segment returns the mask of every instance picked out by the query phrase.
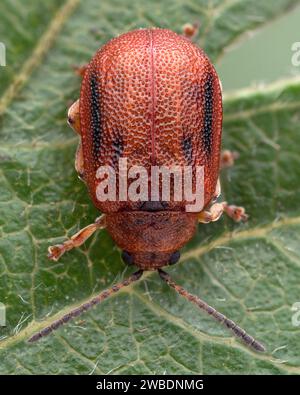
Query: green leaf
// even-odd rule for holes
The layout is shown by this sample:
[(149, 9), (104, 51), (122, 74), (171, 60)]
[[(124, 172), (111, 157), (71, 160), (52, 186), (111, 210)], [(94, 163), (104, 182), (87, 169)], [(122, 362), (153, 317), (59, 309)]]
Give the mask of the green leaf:
[(77, 138), (66, 125), (66, 108), (78, 96), (80, 81), (72, 72), (72, 65), (85, 63), (99, 46), (115, 35), (134, 28), (154, 25), (179, 31), (185, 22), (201, 21), (199, 41), (213, 59), (217, 58), (226, 47), (248, 29), (256, 27), (272, 19), (298, 2), (285, 0), (274, 2), (244, 1), (203, 1), (128, 1), (68, 0), (63, 6), (60, 1), (26, 2), (2, 0), (0, 7), (1, 20), (0, 39), (8, 44), (7, 68), (0, 68), (1, 145), (0, 150), (0, 300), (7, 307), (7, 328), (0, 328), (0, 373), (42, 374), (123, 373), (266, 373), (279, 374), (300, 373), (299, 329), (292, 325), (292, 304), (299, 302), (300, 262), (299, 238), (300, 218), (298, 199), (300, 184), (300, 171), (298, 149), (300, 143), (299, 126), (300, 80), (285, 81), (262, 90), (247, 91), (225, 98), (224, 147), (238, 151), (241, 155), (235, 166), (223, 173), (223, 196), (229, 201), (246, 207), (250, 217), (248, 224), (237, 225), (224, 218), (217, 223), (200, 226), (194, 239), (186, 246), (181, 262), (168, 270), (179, 283), (239, 323), (266, 345), (267, 354), (255, 354), (230, 336), (228, 332), (178, 296), (160, 281), (156, 273), (150, 273), (138, 284), (130, 287), (38, 343), (27, 344), (28, 337), (126, 274), (118, 251), (107, 232), (100, 232), (81, 248), (68, 253), (57, 263), (47, 261), (46, 254), (48, 245), (61, 241), (92, 221), (98, 214), (89, 200), (85, 187), (77, 178), (73, 164)]

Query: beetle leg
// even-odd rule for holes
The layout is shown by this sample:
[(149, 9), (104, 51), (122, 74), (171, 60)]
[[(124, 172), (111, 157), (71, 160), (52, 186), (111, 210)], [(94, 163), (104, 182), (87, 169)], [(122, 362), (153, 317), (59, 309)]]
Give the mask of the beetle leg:
[(86, 65), (79, 66), (75, 65), (76, 66), (73, 66), (75, 73), (83, 78), (88, 66), (88, 64), (84, 64)]
[(182, 34), (185, 38), (192, 39), (197, 35), (200, 23), (196, 22), (192, 24), (190, 23), (186, 23), (182, 28)]
[(84, 180), (84, 168), (83, 155), (82, 144), (83, 143), (79, 142), (76, 153), (75, 158), (75, 169), (78, 174), (78, 177), (82, 180)]
[[(80, 128), (80, 121), (79, 102), (79, 98), (77, 101), (72, 104), (68, 111), (68, 123), (73, 129), (75, 131), (79, 134), (81, 133)], [(80, 141), (76, 152), (75, 161), (75, 168), (78, 174), (80, 179), (84, 179), (84, 167), (83, 154), (81, 141)]]
[(218, 178), (214, 194), (213, 195), (212, 201), (213, 203), (218, 199), (221, 194), (221, 188), (220, 179)]
[(79, 134), (81, 133), (80, 128), (80, 117), (79, 98), (78, 100), (74, 102), (71, 106), (68, 111), (68, 123), (72, 128), (73, 130)]
[(234, 151), (227, 150), (223, 150), (221, 153), (221, 157), (220, 164), (221, 169), (226, 168), (233, 166), (235, 161), (239, 156), (238, 152)]
[(208, 210), (204, 210), (198, 214), (198, 221), (201, 223), (208, 223), (217, 221), (221, 216), (224, 212), (231, 218), (236, 222), (246, 221), (248, 219), (248, 215), (245, 213), (245, 209), (243, 207), (232, 205), (228, 205), (227, 202), (223, 202), (219, 203), (214, 203)]
[(243, 222), (247, 221), (248, 217), (248, 216), (245, 211), (245, 208), (240, 206), (232, 205), (228, 205), (225, 201), (224, 203), (224, 212), (231, 218), (236, 222)]
[(214, 203), (208, 210), (204, 210), (199, 213), (198, 216), (198, 222), (203, 223), (208, 223), (217, 221), (220, 218), (224, 211), (224, 204), (223, 202), (221, 203)]
[(96, 219), (95, 222), (89, 225), (82, 229), (62, 244), (58, 244), (53, 246), (49, 246), (48, 251), (48, 258), (52, 260), (57, 261), (65, 252), (77, 247), (81, 246), (95, 231), (99, 229), (104, 229), (106, 226), (106, 215), (102, 215)]

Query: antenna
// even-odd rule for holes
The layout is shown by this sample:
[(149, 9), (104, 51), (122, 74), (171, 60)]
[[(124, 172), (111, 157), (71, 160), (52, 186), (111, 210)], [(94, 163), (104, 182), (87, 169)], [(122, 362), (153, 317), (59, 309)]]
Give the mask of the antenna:
[(198, 297), (191, 294), (182, 287), (176, 284), (172, 279), (169, 274), (162, 270), (163, 269), (158, 269), (158, 272), (162, 280), (163, 280), (171, 287), (175, 289), (175, 291), (186, 299), (195, 304), (209, 315), (210, 315), (227, 328), (237, 337), (241, 339), (246, 345), (250, 347), (256, 351), (263, 352), (265, 351), (265, 347), (251, 336), (247, 334), (245, 330), (240, 327), (233, 321), (229, 319), (224, 315), (209, 305)]
[(101, 292), (100, 294), (83, 304), (67, 313), (62, 317), (54, 322), (50, 325), (38, 332), (31, 336), (28, 341), (30, 342), (34, 342), (48, 335), (61, 326), (69, 321), (73, 318), (77, 317), (94, 306), (100, 303), (104, 300), (110, 297), (112, 294), (117, 292), (124, 287), (129, 285), (134, 282), (140, 279), (143, 273), (143, 270), (138, 270), (126, 279)]

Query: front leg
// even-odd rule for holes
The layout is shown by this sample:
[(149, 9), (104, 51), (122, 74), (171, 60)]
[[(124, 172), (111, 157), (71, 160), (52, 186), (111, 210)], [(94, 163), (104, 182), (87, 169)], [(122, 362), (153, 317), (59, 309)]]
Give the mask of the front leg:
[(95, 220), (95, 222), (89, 225), (82, 229), (70, 238), (63, 243), (52, 246), (49, 246), (48, 251), (48, 258), (52, 260), (57, 261), (65, 252), (77, 247), (81, 246), (95, 231), (99, 229), (104, 229), (106, 226), (106, 216), (103, 214)]
[(201, 223), (208, 223), (217, 221), (221, 216), (224, 212), (231, 218), (236, 222), (243, 222), (247, 221), (248, 217), (243, 207), (232, 205), (228, 205), (227, 202), (223, 202), (219, 203), (214, 203), (208, 210), (204, 210), (198, 214), (198, 221)]
[(209, 208), (204, 210), (198, 214), (198, 221), (201, 223), (208, 223), (217, 221), (221, 216), (224, 212), (231, 218), (236, 222), (247, 221), (248, 217), (249, 216), (245, 213), (245, 209), (242, 207), (234, 205), (228, 205), (227, 202), (223, 202), (217, 203), (215, 202), (221, 194), (221, 187), (220, 180), (218, 179), (213, 197), (211, 206)]
[[(210, 208), (206, 209), (199, 213), (198, 218), (199, 223), (208, 223), (217, 221), (221, 216), (224, 212), (231, 218), (236, 222), (247, 221), (248, 217), (243, 207), (234, 205), (230, 205), (226, 202), (222, 202), (218, 203), (215, 202), (221, 194), (221, 190), (220, 179), (218, 178), (215, 191), (212, 199)], [(223, 150), (221, 156), (220, 165), (221, 169), (233, 166), (235, 160), (239, 156), (237, 152), (233, 152), (228, 150)]]

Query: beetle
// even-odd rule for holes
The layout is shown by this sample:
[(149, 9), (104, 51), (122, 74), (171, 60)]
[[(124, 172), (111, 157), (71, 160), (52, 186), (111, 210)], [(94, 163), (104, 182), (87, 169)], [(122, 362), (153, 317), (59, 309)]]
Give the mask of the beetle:
[[(63, 243), (49, 247), (49, 258), (56, 262), (65, 252), (81, 245), (97, 230), (106, 228), (121, 251), (125, 264), (138, 266), (138, 270), (128, 278), (118, 283), (62, 317), (30, 338), (31, 342), (40, 339), (70, 320), (107, 298), (112, 294), (140, 279), (144, 271), (156, 270), (161, 278), (179, 294), (195, 304), (229, 329), (247, 345), (257, 351), (264, 351), (264, 346), (233, 322), (210, 306), (175, 283), (162, 267), (177, 263), (180, 257), (179, 251), (194, 235), (197, 224), (217, 221), (224, 212), (236, 221), (244, 221), (248, 218), (244, 208), (217, 201), (220, 194), (219, 169), (233, 163), (234, 155), (228, 151), (221, 153), (222, 113), (222, 96), (219, 78), (207, 55), (188, 38), (166, 29), (150, 28), (135, 30), (118, 36), (99, 49), (86, 67), (81, 70), (83, 76), (80, 97), (68, 110), (68, 122), (79, 135), (80, 140), (76, 155), (75, 168), (79, 176), (86, 184), (93, 203), (103, 214), (92, 223)], [(186, 212), (185, 207), (186, 201), (136, 200), (98, 201), (96, 192), (98, 183), (97, 170), (102, 165), (112, 166), (118, 173), (117, 160), (126, 157), (130, 165), (144, 166), (148, 172), (151, 166), (189, 165), (194, 168), (199, 165), (204, 167), (204, 198), (203, 209), (199, 212)]]

